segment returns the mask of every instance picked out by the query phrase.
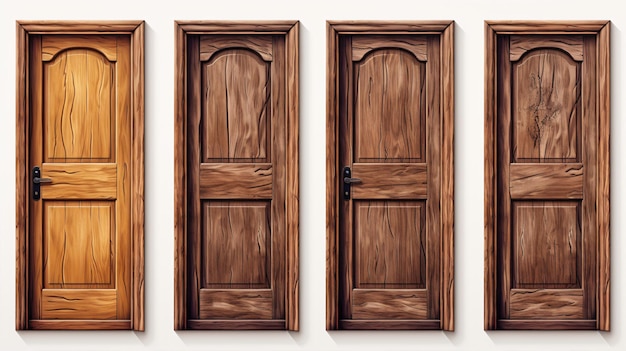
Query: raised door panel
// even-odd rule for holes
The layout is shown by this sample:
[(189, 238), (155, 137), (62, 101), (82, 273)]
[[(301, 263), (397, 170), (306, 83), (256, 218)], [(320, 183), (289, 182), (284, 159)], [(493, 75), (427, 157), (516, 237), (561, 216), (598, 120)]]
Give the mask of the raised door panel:
[[(608, 268), (599, 265), (597, 243), (607, 238), (597, 225), (597, 207), (609, 200), (598, 193), (598, 171), (602, 155), (597, 147), (607, 139), (597, 132), (604, 121), (598, 118), (599, 67), (598, 40), (595, 35), (562, 34), (524, 35), (513, 32), (496, 36), (493, 58), (497, 58), (496, 78), (490, 88), (498, 88), (493, 124), (486, 123), (486, 127), (487, 145), (497, 145), (496, 152), (486, 149), (486, 159), (493, 155), (494, 164), (486, 163), (486, 175), (493, 171), (496, 188), (494, 202), (485, 201), (487, 207), (495, 205), (495, 255), (497, 267), (486, 265), (487, 270), (496, 268), (495, 290), (487, 290), (487, 306), (495, 302), (495, 311), (486, 308), (487, 319), (486, 326), (499, 329), (600, 329), (597, 308), (598, 298), (604, 298), (606, 292), (599, 292), (598, 272)], [(486, 200), (494, 188), (487, 186)], [(488, 278), (486, 288), (494, 282)], [(487, 263), (492, 252), (487, 250)], [(486, 234), (488, 249), (491, 242)], [(492, 227), (486, 226), (488, 235)]]
[[(72, 26), (74, 34), (62, 34), (67, 28), (61, 24), (50, 34), (46, 25), (27, 23), (22, 27), (27, 33), (30, 26), (39, 27), (37, 34), (29, 34), (28, 63), (29, 90), (26, 98), (29, 108), (22, 126), (28, 126), (27, 143), (23, 161), (28, 170), (28, 253), (28, 317), (18, 316), (22, 328), (43, 329), (143, 329), (142, 284), (142, 232), (136, 228), (143, 223), (143, 214), (137, 196), (142, 197), (142, 117), (141, 57), (132, 56), (141, 53), (142, 31), (140, 23), (111, 23), (111, 34), (75, 34), (82, 31)], [(94, 23), (84, 24), (74, 23), (85, 32), (93, 32)], [(18, 146), (18, 171), (22, 172), (20, 166)], [(120, 34), (114, 29), (122, 26)], [(130, 89), (135, 83), (136, 91)]]
[[(186, 179), (184, 188), (177, 187), (177, 192), (184, 192), (185, 202), (178, 205), (186, 207), (184, 242), (187, 266), (176, 284), (185, 283), (177, 296), (179, 317), (176, 322), (176, 329), (295, 329), (293, 312), (294, 286), (287, 287), (290, 271), (298, 269), (287, 262), (294, 257), (292, 242), (297, 241), (297, 233), (287, 225), (295, 217), (286, 204), (298, 192), (287, 189), (294, 181), (293, 164), (287, 153), (297, 153), (297, 144), (288, 142), (297, 131), (292, 109), (294, 101), (288, 87), (288, 76), (297, 71), (290, 56), (295, 54), (293, 39), (277, 33), (222, 33), (218, 30), (185, 35), (185, 52), (180, 52), (179, 63), (184, 63), (187, 89), (183, 134), (177, 134), (177, 141), (186, 145), (184, 154), (177, 154), (177, 164)], [(196, 26), (188, 23), (178, 25), (183, 34), (187, 25)]]
[[(449, 77), (442, 67), (444, 59), (441, 53), (449, 49), (449, 39), (432, 33), (386, 33), (382, 31), (355, 33), (348, 31), (344, 34), (334, 33), (338, 51), (331, 53), (338, 84), (329, 91), (339, 114), (328, 116), (336, 119), (336, 129), (329, 137), (328, 151), (338, 150), (336, 161), (328, 170), (341, 170), (339, 177), (329, 176), (342, 189), (341, 196), (331, 201), (338, 201), (338, 212), (329, 214), (336, 219), (337, 233), (329, 235), (329, 246), (334, 234), (337, 241), (335, 265), (329, 265), (329, 273), (337, 277), (337, 289), (330, 291), (329, 306), (337, 314), (327, 321), (333, 329), (451, 329), (451, 320), (441, 315), (450, 311), (452, 305), (442, 303), (444, 296), (449, 297), (451, 284), (442, 289), (442, 282), (450, 277), (441, 275), (443, 265), (450, 267), (451, 257), (443, 258), (442, 247), (451, 243), (442, 229), (444, 215), (441, 209), (442, 189), (442, 175), (449, 176), (450, 172), (442, 170), (443, 124), (450, 127), (442, 102), (444, 76)], [(339, 194), (333, 189), (330, 194), (334, 197)], [(452, 29), (446, 25), (444, 31)]]

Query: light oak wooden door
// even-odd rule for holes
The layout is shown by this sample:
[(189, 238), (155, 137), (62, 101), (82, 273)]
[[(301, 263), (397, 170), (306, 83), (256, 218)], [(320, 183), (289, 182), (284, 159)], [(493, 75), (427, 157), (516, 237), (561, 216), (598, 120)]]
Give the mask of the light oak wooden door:
[[(288, 302), (292, 303), (294, 286), (288, 284), (289, 274), (298, 267), (292, 267), (295, 252), (288, 246), (297, 234), (288, 224), (296, 216), (286, 204), (298, 195), (290, 191), (294, 176), (293, 167), (297, 167), (297, 159), (290, 159), (297, 151), (297, 145), (289, 144), (289, 138), (298, 133), (297, 126), (289, 116), (290, 85), (289, 80), (295, 69), (293, 59), (295, 42), (285, 36), (260, 32), (252, 34), (229, 34), (211, 33), (189, 36), (186, 40), (186, 80), (187, 84), (186, 135), (180, 141), (186, 145), (186, 189), (178, 189), (186, 194), (186, 310), (185, 329), (296, 329), (294, 322), (288, 322)], [(297, 28), (297, 24), (290, 23), (288, 28)]]
[[(449, 44), (437, 34), (378, 34), (360, 33), (339, 35), (337, 43), (338, 71), (338, 153), (337, 164), (339, 193), (338, 206), (338, 329), (442, 329), (442, 297), (451, 293), (447, 288), (442, 288), (443, 278), (441, 271), (451, 266), (452, 257), (444, 254), (442, 247), (451, 243), (443, 230), (442, 218), (451, 215), (451, 207), (442, 208), (442, 201), (453, 201), (449, 193), (444, 194), (442, 180), (451, 174), (450, 164), (442, 157), (452, 149), (443, 150), (444, 134), (451, 133), (452, 127), (443, 106), (449, 103), (441, 93), (446, 82), (443, 76), (452, 60)], [(452, 25), (447, 23), (444, 31), (451, 30)]]
[(606, 298), (608, 285), (601, 262), (608, 253), (599, 249), (608, 236), (607, 217), (599, 216), (608, 202), (608, 191), (599, 187), (606, 179), (609, 159), (606, 144), (608, 137), (607, 115), (600, 109), (608, 94), (602, 85), (606, 78), (601, 66), (608, 63), (602, 38), (587, 34), (541, 34), (511, 33), (496, 36), (495, 43), (496, 68), (497, 110), (494, 133), (485, 136), (497, 146), (494, 157), (496, 190), (493, 214), (496, 218), (495, 248), (497, 252), (496, 285), (497, 329), (605, 329), (599, 319), (603, 313), (599, 304)]
[(132, 139), (133, 117), (133, 77), (131, 36), (112, 34), (38, 34), (29, 36), (28, 47), (29, 67), (28, 164), (30, 171), (28, 230), (28, 327), (54, 329), (141, 329), (132, 325), (133, 305), (140, 296), (132, 296), (137, 292), (133, 287), (133, 264), (140, 262), (134, 258), (133, 246), (138, 244), (133, 237), (133, 191), (137, 188), (133, 181)]

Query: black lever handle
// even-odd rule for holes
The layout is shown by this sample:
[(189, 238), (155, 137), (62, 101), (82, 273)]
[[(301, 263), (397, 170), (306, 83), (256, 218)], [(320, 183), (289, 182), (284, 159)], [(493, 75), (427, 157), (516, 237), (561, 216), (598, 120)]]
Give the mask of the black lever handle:
[(358, 178), (353, 178), (352, 179), (351, 174), (352, 176), (350, 167), (344, 167), (343, 170), (342, 174), (343, 178), (343, 195), (345, 200), (349, 200), (350, 198), (351, 188), (351, 184), (356, 183), (360, 183), (362, 179)]
[(35, 166), (32, 171), (32, 184), (33, 182), (32, 191), (32, 196), (34, 200), (38, 200), (41, 198), (40, 185), (40, 184), (45, 183), (52, 183), (52, 179), (48, 178), (41, 178), (41, 171), (39, 167)]

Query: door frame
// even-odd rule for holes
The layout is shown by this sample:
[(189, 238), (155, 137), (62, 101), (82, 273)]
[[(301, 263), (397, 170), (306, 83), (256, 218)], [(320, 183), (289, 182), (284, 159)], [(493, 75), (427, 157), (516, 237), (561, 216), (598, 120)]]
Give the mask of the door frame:
[[(31, 97), (29, 91), (29, 39), (30, 35), (53, 34), (108, 34), (129, 35), (131, 44), (131, 73), (130, 82), (132, 87), (131, 106), (131, 167), (130, 174), (132, 187), (131, 196), (131, 218), (132, 292), (130, 330), (144, 331), (144, 20), (134, 21), (16, 21), (16, 213), (16, 330), (29, 329), (29, 288), (28, 284), (29, 270), (29, 214), (30, 188), (29, 149), (30, 141), (29, 130), (30, 122), (29, 109)], [(81, 329), (81, 323), (75, 323), (74, 329)]]
[(596, 327), (600, 330), (609, 331), (610, 272), (609, 219), (609, 192), (610, 169), (609, 165), (610, 103), (610, 40), (609, 35), (610, 21), (485, 21), (485, 46), (484, 147), (484, 260), (484, 330), (497, 330), (497, 267), (498, 263), (497, 238), (497, 147), (498, 139), (490, 137), (496, 135), (497, 125), (498, 94), (497, 89), (497, 48), (498, 36), (515, 34), (554, 35), (595, 35), (597, 44), (596, 58), (597, 66), (597, 96), (598, 134), (597, 183), (596, 197), (597, 219), (596, 223), (597, 237), (597, 304)]
[(174, 183), (175, 263), (174, 296), (174, 330), (188, 329), (187, 320), (187, 263), (186, 259), (187, 227), (187, 157), (186, 137), (187, 133), (187, 45), (189, 36), (194, 35), (220, 34), (281, 35), (285, 37), (286, 65), (286, 163), (286, 264), (285, 329), (297, 331), (299, 327), (298, 307), (299, 301), (299, 184), (298, 174), (299, 164), (299, 54), (298, 46), (299, 30), (299, 21), (175, 21), (175, 113), (174, 138), (175, 142)]
[(441, 266), (440, 329), (447, 330), (454, 330), (454, 232), (453, 228), (454, 216), (454, 165), (453, 161), (454, 147), (454, 44), (453, 21), (327, 21), (327, 62), (326, 85), (327, 89), (326, 114), (326, 258), (326, 330), (339, 329), (339, 208), (341, 192), (339, 188), (338, 173), (342, 166), (338, 164), (339, 140), (339, 120), (338, 116), (339, 104), (339, 37), (343, 35), (362, 34), (420, 34), (439, 35), (441, 48), (441, 114), (442, 118), (441, 173)]

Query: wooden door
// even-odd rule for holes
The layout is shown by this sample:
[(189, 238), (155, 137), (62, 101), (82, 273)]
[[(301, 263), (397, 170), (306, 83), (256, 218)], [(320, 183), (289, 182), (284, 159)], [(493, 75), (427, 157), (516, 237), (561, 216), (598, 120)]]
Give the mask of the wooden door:
[[(297, 329), (297, 324), (288, 314), (294, 313), (294, 291), (293, 272), (297, 247), (292, 246), (298, 231), (290, 223), (298, 217), (287, 204), (298, 200), (293, 188), (297, 158), (297, 127), (293, 110), (294, 83), (289, 81), (296, 70), (294, 58), (297, 42), (288, 34), (259, 33), (247, 34), (210, 32), (186, 37), (185, 74), (187, 90), (185, 134), (178, 141), (186, 145), (186, 187), (177, 189), (186, 195), (185, 224), (186, 228), (185, 319), (177, 328), (204, 329)], [(286, 23), (273, 31), (284, 28), (297, 31), (297, 23)]]
[(131, 90), (134, 82), (131, 41), (136, 39), (124, 34), (44, 34), (31, 34), (28, 39), (28, 82), (27, 145), (28, 185), (28, 237), (27, 258), (28, 315), (27, 328), (36, 329), (143, 329), (141, 320), (132, 320), (133, 314), (140, 312), (138, 291), (133, 285), (133, 271), (142, 258), (132, 257), (139, 252), (133, 237), (133, 191), (138, 190), (135, 177), (133, 143), (133, 94)]
[[(608, 78), (602, 66), (608, 67), (608, 50), (602, 36), (584, 33), (532, 34), (514, 32), (496, 36), (493, 54), (497, 61), (493, 88), (497, 88), (496, 112), (493, 133), (485, 135), (495, 146), (495, 202), (489, 203), (496, 218), (495, 247), (497, 260), (495, 292), (496, 329), (608, 329), (608, 320), (599, 320), (607, 311), (602, 304), (608, 302), (608, 276), (602, 263), (608, 253), (603, 247), (608, 237), (608, 197), (608, 178), (608, 115), (603, 106), (608, 100), (605, 82)], [(600, 31), (609, 30), (603, 22)]]
[(338, 64), (336, 73), (339, 81), (336, 102), (338, 107), (337, 124), (336, 145), (328, 146), (337, 150), (337, 163), (329, 167), (338, 173), (333, 179), (340, 192), (332, 195), (338, 205), (337, 221), (338, 259), (337, 305), (338, 325), (333, 319), (331, 329), (452, 329), (452, 322), (442, 315), (451, 309), (450, 293), (451, 273), (441, 274), (443, 270), (451, 268), (451, 252), (444, 251), (451, 246), (451, 227), (443, 228), (451, 223), (451, 184), (443, 184), (444, 179), (449, 182), (452, 173), (451, 152), (452, 118), (445, 109), (450, 107), (449, 95), (442, 94), (445, 84), (451, 84), (452, 55), (450, 45), (452, 25), (446, 22), (440, 30), (445, 34), (396, 33), (386, 35), (382, 27), (383, 33), (359, 33), (339, 35), (336, 42)]

